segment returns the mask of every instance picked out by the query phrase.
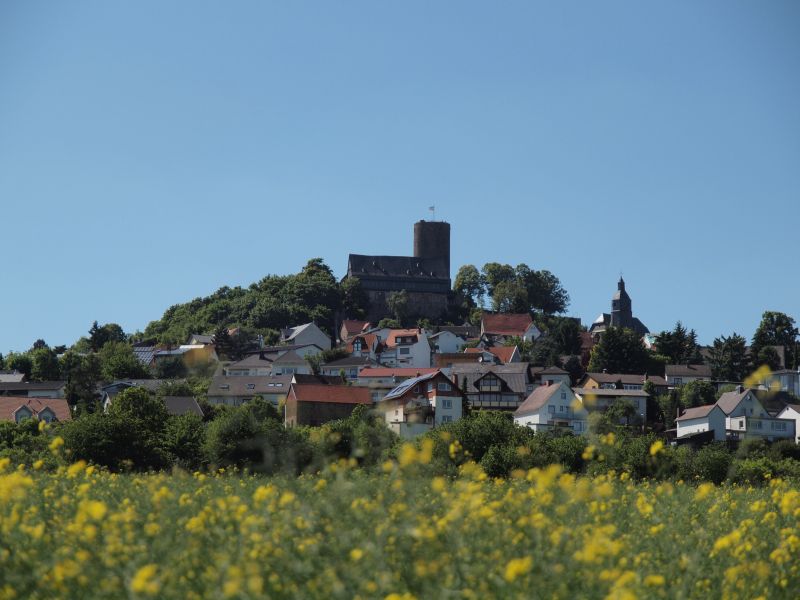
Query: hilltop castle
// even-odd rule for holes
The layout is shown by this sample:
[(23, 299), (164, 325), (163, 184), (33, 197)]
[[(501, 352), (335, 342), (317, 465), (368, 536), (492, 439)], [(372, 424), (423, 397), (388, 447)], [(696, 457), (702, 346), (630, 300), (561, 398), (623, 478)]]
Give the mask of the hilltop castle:
[(391, 256), (374, 256), (349, 254), (347, 277), (357, 278), (370, 302), (367, 319), (373, 322), (392, 315), (386, 303), (389, 293), (405, 290), (409, 296), (408, 315), (412, 318), (423, 317), (438, 321), (447, 311), (451, 289), (450, 268), (450, 223), (422, 220), (414, 224), (413, 257)]

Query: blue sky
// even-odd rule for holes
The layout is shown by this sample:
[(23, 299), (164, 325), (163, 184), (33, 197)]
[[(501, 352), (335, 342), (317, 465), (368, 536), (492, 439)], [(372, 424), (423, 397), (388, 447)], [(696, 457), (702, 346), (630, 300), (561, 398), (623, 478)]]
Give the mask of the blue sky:
[(750, 337), (764, 309), (781, 310), (800, 318), (800, 281), (797, 248), (800, 201), (800, 3), (747, 1), (430, 3), (320, 2), (52, 2), (20, 0), (0, 3), (0, 217), (4, 263), (0, 301), (0, 351), (27, 349), (40, 336), (52, 344), (73, 343), (94, 321), (120, 323), (127, 332), (143, 328), (172, 304), (210, 293), (221, 285), (246, 285), (270, 273), (295, 273), (310, 257), (321, 256), (343, 276), (348, 252), (410, 255), (413, 221), (427, 217), (430, 204), (452, 225), (452, 264), (521, 263), (554, 271), (573, 297), (569, 312), (589, 323), (607, 307), (622, 270), (638, 316), (655, 332), (682, 320), (706, 343), (735, 331)]

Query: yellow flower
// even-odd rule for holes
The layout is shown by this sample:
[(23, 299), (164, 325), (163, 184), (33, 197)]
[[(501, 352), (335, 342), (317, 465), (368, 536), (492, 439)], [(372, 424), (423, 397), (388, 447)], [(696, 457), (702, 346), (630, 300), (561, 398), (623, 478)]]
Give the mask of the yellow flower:
[(529, 556), (521, 558), (513, 559), (509, 561), (505, 568), (504, 577), (506, 581), (511, 582), (530, 571), (532, 567), (532, 558)]
[(57, 453), (64, 444), (64, 439), (59, 436), (55, 436), (48, 446), (52, 453)]
[(101, 501), (88, 500), (82, 503), (80, 508), (82, 513), (83, 513), (93, 520), (98, 521), (103, 519), (107, 512), (107, 506)]
[(39, 470), (43, 467), (44, 463), (44, 461), (40, 459), (35, 461), (32, 465), (33, 469), (35, 470)]
[(140, 568), (136, 573), (131, 581), (131, 591), (147, 595), (156, 595), (160, 587), (156, 577), (155, 579), (158, 568), (156, 564), (147, 564)]
[(654, 587), (663, 586), (665, 583), (665, 578), (661, 575), (647, 575), (644, 579), (644, 584), (647, 586)]
[(713, 483), (704, 483), (697, 487), (694, 497), (695, 502), (704, 499), (711, 494), (715, 487)]
[(649, 451), (651, 456), (656, 456), (664, 450), (664, 443), (660, 440), (656, 440), (650, 447)]
[(355, 548), (350, 551), (350, 557), (352, 561), (356, 562), (360, 560), (363, 556), (364, 552), (360, 549), (359, 548)]

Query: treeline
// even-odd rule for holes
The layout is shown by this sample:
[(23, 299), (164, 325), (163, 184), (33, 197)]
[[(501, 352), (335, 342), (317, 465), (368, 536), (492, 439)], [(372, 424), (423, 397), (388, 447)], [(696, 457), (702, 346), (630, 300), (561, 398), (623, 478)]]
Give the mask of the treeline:
[[(382, 418), (359, 406), (350, 417), (318, 427), (285, 428), (275, 408), (260, 398), (239, 407), (219, 407), (208, 412), (205, 419), (195, 415), (170, 416), (161, 400), (138, 387), (120, 392), (107, 413), (87, 414), (73, 421), (42, 428), (35, 420), (0, 423), (0, 457), (41, 468), (54, 468), (63, 463), (82, 460), (116, 471), (168, 470), (176, 467), (195, 471), (229, 466), (267, 475), (313, 473), (342, 458), (364, 469), (380, 469), (387, 459), (402, 457), (406, 445), (384, 425)], [(453, 476), (464, 463), (476, 461), (490, 477), (507, 477), (532, 468), (558, 464), (571, 474), (622, 472), (635, 479), (701, 481), (763, 484), (773, 477), (800, 479), (800, 447), (790, 442), (745, 441), (737, 448), (718, 442), (699, 448), (665, 446), (655, 434), (642, 435), (602, 417), (593, 424), (593, 436), (576, 436), (568, 432), (537, 433), (515, 424), (509, 414), (480, 410), (450, 424), (440, 426), (411, 443), (430, 452), (427, 474)]]

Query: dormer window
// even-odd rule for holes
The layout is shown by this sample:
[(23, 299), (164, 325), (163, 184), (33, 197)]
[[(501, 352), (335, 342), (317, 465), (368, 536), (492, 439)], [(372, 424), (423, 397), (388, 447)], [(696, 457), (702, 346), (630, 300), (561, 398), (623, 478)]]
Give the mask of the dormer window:
[(246, 385), (248, 390), (252, 390), (255, 389), (255, 384), (251, 383)]

